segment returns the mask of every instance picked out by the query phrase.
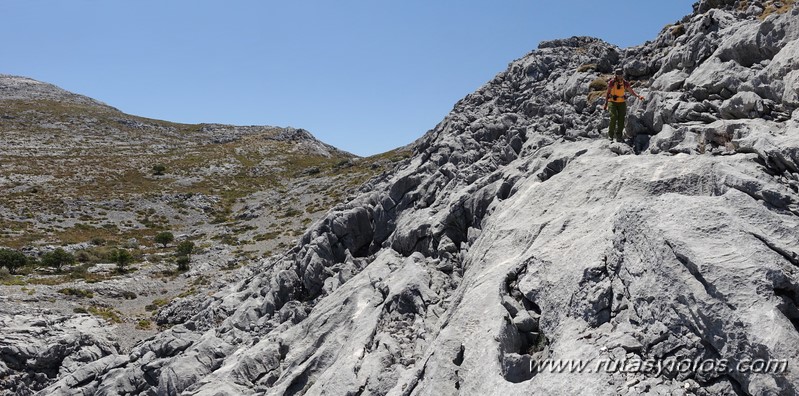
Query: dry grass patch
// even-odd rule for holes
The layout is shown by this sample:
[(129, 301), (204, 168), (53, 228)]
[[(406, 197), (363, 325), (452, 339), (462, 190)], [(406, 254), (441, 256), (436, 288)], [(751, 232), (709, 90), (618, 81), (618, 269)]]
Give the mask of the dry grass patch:
[[(795, 0), (785, 0), (775, 1), (771, 0), (766, 4), (763, 13), (759, 17), (760, 20), (765, 20), (769, 16), (773, 14), (782, 14), (790, 11), (795, 4)], [(777, 6), (778, 2), (782, 5)]]
[(27, 283), (22, 276), (12, 275), (5, 273), (0, 272), (0, 285), (7, 286), (23, 286), (27, 284)]
[(73, 296), (81, 298), (93, 298), (94, 296), (93, 292), (89, 290), (74, 288), (63, 288), (57, 291), (60, 293), (69, 296)]
[(118, 324), (123, 322), (121, 312), (113, 308), (108, 307), (96, 306), (90, 306), (87, 311), (91, 314), (98, 317), (102, 318), (109, 322), (113, 324)]
[(170, 300), (164, 299), (155, 299), (151, 302), (152, 303), (145, 306), (145, 310), (148, 311), (155, 311), (164, 306), (168, 304), (169, 304)]
[(150, 320), (146, 319), (142, 319), (137, 322), (136, 327), (139, 330), (150, 330), (152, 326), (152, 324)]
[(674, 38), (679, 37), (685, 34), (685, 26), (682, 24), (678, 24), (671, 27), (670, 28), (670, 33)]

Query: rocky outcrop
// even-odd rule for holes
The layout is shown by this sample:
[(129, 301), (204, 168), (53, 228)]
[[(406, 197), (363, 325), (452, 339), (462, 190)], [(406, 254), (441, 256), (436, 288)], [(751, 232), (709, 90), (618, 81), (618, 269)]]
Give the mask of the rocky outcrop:
[[(648, 65), (644, 74), (638, 78), (647, 79), (644, 85), (651, 84), (652, 91), (645, 103), (635, 103), (631, 110), (633, 118), (626, 129), (629, 134), (658, 134), (666, 124), (679, 124), (693, 121), (707, 123), (720, 119), (756, 118), (768, 120), (785, 121), (791, 118), (791, 111), (798, 106), (794, 99), (797, 91), (797, 51), (799, 28), (794, 20), (795, 7), (782, 14), (774, 14), (762, 20), (765, 4), (744, 8), (744, 2), (703, 2), (698, 3), (699, 10), (708, 10), (687, 17), (678, 25), (679, 33), (675, 33), (675, 28), (667, 29), (655, 41), (643, 46), (629, 49), (625, 54), (625, 71), (641, 63)], [(714, 9), (716, 3), (724, 5)]]
[(18, 395), (28, 395), (44, 388), (55, 380), (73, 374), (80, 368), (82, 373), (74, 375), (74, 385), (80, 386), (93, 373), (102, 373), (114, 367), (97, 365), (96, 361), (118, 361), (124, 358), (110, 333), (99, 320), (87, 314), (67, 317), (44, 314), (40, 315), (18, 312), (12, 317), (0, 317), (0, 389), (9, 390)]
[[(799, 112), (789, 91), (794, 79), (790, 54), (799, 39), (799, 7), (761, 20), (734, 1), (702, 1), (678, 30), (667, 29), (645, 46), (622, 50), (595, 39), (577, 37), (544, 43), (456, 105), (451, 113), (414, 145), (415, 154), (398, 169), (369, 181), (355, 198), (333, 209), (305, 233), (300, 244), (278, 257), (263, 261), (250, 278), (187, 308), (193, 315), (138, 346), (128, 355), (105, 358), (60, 377), (41, 394), (175, 394), (198, 395), (273, 394), (427, 395), (482, 394), (725, 394), (756, 395), (797, 393), (799, 346), (799, 172)], [(589, 84), (620, 64), (637, 79), (636, 87), (648, 100), (631, 104), (628, 134), (639, 134), (639, 154), (601, 137), (606, 122)], [(782, 370), (750, 370), (753, 360), (788, 363)], [(547, 364), (586, 364), (558, 371)], [(660, 370), (647, 369), (643, 362), (660, 363)], [(691, 362), (711, 362), (709, 366), (691, 367)]]

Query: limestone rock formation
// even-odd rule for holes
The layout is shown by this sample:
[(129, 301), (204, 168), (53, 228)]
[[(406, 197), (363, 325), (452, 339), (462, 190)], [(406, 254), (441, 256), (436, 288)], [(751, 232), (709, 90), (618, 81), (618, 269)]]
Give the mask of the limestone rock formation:
[(98, 366), (95, 362), (99, 360), (119, 361), (124, 358), (110, 333), (102, 324), (100, 320), (86, 314), (69, 317), (46, 315), (39, 316), (23, 312), (16, 312), (13, 317), (0, 317), (0, 389), (7, 390), (12, 389), (19, 393), (24, 394), (50, 382), (54, 379), (73, 374), (80, 368), (82, 373), (73, 377), (79, 383), (84, 380), (84, 376), (92, 374), (90, 366), (94, 366), (96, 372), (103, 373), (109, 366)]
[[(284, 395), (628, 394), (763, 395), (796, 393), (799, 382), (799, 115), (796, 100), (796, 49), (799, 42), (799, 7), (792, 6), (759, 19), (771, 2), (702, 1), (678, 28), (665, 29), (653, 42), (624, 50), (595, 39), (580, 37), (546, 42), (456, 104), (452, 112), (414, 145), (414, 155), (395, 172), (386, 173), (365, 184), (357, 197), (334, 208), (304, 234), (300, 244), (280, 256), (262, 262), (248, 279), (187, 307), (186, 319), (122, 356), (110, 355), (58, 377), (41, 395), (93, 394), (224, 395), (253, 394)], [(624, 66), (647, 101), (631, 103), (628, 130), (639, 150), (606, 141), (601, 132), (608, 125), (588, 84), (619, 66)], [(629, 368), (625, 362), (716, 362), (708, 367)], [(787, 369), (762, 372), (746, 368), (755, 360), (787, 361)], [(585, 369), (547, 370), (547, 362), (585, 362)]]

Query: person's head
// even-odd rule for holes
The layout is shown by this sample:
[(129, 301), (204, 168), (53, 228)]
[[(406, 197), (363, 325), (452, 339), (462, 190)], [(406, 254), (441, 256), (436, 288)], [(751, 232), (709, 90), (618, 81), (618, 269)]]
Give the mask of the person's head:
[(623, 78), (623, 70), (621, 69), (616, 69), (615, 72), (615, 79), (618, 80), (622, 80)]

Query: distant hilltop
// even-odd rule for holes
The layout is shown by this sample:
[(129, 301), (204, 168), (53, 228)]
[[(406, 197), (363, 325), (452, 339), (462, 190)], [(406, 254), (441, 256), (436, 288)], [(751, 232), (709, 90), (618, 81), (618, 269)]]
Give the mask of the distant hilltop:
[(2, 74), (0, 74), (0, 100), (48, 100), (98, 106), (111, 107), (102, 102), (86, 96), (73, 93), (51, 84), (39, 81), (26, 77)]

